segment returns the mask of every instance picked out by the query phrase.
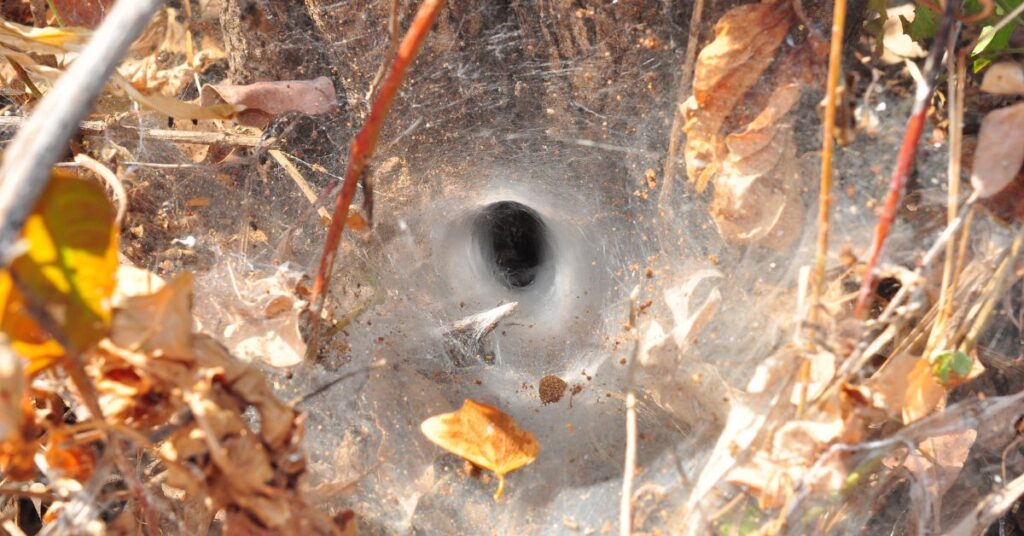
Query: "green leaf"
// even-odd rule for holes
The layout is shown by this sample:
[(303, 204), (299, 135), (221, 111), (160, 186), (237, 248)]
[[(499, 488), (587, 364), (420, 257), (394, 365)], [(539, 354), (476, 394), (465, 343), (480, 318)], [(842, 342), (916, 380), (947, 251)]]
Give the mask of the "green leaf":
[[(9, 272), (0, 272), (0, 327), (11, 339), (13, 348), (30, 361), (29, 372), (35, 372), (51, 365), (63, 356), (64, 350), (37, 325), (30, 311), (34, 306), (43, 308), (54, 321), (64, 339), (78, 351), (84, 351), (106, 335), (111, 317), (110, 298), (113, 292), (117, 267), (117, 236), (111, 204), (101, 186), (94, 182), (80, 179), (63, 172), (55, 172), (47, 188), (25, 225), (21, 235), (27, 250), (12, 262)], [(21, 289), (27, 290), (33, 304), (22, 294)], [(20, 283), (16, 287), (11, 275)]]
[[(984, 37), (971, 52), (973, 72), (978, 72), (997, 59), (1001, 52), (1007, 49), (1014, 32), (1019, 23), (1017, 18), (1011, 20), (1005, 27), (994, 33), (987, 35), (996, 22), (1000, 20), (1007, 12), (1019, 6), (1024, 0), (994, 0), (996, 5), (994, 13), (985, 20), (986, 24), (982, 29), (980, 35)], [(981, 9), (980, 3), (976, 0), (970, 0), (964, 5), (968, 13), (974, 13)]]
[[(973, 366), (973, 359), (965, 353), (960, 351), (944, 351), (934, 355), (932, 359), (932, 372), (938, 382), (943, 386), (947, 386), (951, 383), (951, 379), (956, 380), (966, 378)], [(956, 376), (951, 378), (951, 374)]]
[[(1017, 24), (1016, 20), (1013, 20), (1003, 28), (980, 41), (972, 51), (971, 55), (974, 59), (972, 66), (974, 72), (978, 72), (992, 62), (996, 53), (1006, 49), (1009, 43)], [(982, 30), (981, 36), (990, 33), (991, 26), (985, 26)]]
[(901, 21), (904, 33), (916, 41), (922, 42), (935, 36), (941, 15), (918, 3), (915, 7), (915, 15), (913, 21), (909, 21), (906, 17), (900, 16)]

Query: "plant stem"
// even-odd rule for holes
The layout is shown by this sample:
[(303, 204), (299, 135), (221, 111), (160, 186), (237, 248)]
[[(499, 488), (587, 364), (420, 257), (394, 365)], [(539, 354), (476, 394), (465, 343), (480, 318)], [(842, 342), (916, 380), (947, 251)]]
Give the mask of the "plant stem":
[(445, 0), (425, 0), (421, 5), (395, 56), (389, 73), (379, 89), (368, 117), (363, 127), (357, 134), (351, 146), (345, 179), (338, 197), (326, 238), (310, 300), (310, 338), (307, 350), (307, 358), (317, 355), (318, 349), (319, 328), (324, 302), (324, 294), (331, 277), (341, 236), (351, 203), (359, 183), (363, 179), (376, 147), (381, 129), (408, 69), (415, 59), (438, 14), (445, 4)]
[(837, 92), (842, 66), (842, 47), (846, 13), (846, 0), (835, 0), (833, 8), (833, 19), (832, 23), (823, 138), (822, 145), (822, 159), (819, 194), (819, 210), (817, 244), (812, 289), (811, 308), (809, 312), (812, 322), (817, 310), (817, 305), (820, 299), (824, 282), (830, 227), (830, 212), (835, 138), (834, 133), (836, 117)]
[(884, 244), (899, 208), (903, 190), (915, 163), (917, 148), (924, 126), (929, 104), (934, 88), (947, 42), (953, 41), (955, 22), (956, 2), (949, 1), (922, 71), (922, 78), (918, 83), (911, 115), (908, 120), (897, 161), (890, 179), (890, 185), (882, 212), (879, 217), (875, 235), (865, 266), (865, 271), (853, 315), (859, 319), (864, 319), (867, 313), (867, 306), (875, 285), (874, 271), (879, 262)]

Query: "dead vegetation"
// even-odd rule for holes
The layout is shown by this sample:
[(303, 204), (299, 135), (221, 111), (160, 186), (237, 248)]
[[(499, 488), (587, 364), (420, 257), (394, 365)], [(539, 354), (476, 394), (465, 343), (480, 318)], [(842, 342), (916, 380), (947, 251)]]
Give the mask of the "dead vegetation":
[[(373, 156), (389, 110), (432, 27), (450, 44), (461, 27), (443, 19), (444, 2), (425, 1), (412, 16), (403, 40), (398, 23), (398, 3), (338, 26), (318, 2), (269, 2), (262, 17), (247, 16), (246, 1), (184, 1), (160, 7), (109, 79), (96, 81), (97, 103), (69, 122), (41, 169), (37, 195), (4, 200), (31, 215), (6, 219), (5, 270), (0, 276), (1, 328), (7, 339), (0, 352), (0, 473), (7, 533), (100, 533), (355, 534), (359, 512), (327, 512), (306, 495), (303, 413), (277, 398), (263, 369), (236, 356), (282, 369), (341, 352), (346, 326), (381, 297), (375, 294), (350, 310), (330, 303), (329, 283), (344, 227), (361, 234), (373, 224)], [(906, 534), (981, 534), (1013, 508), (1024, 489), (1020, 417), (1024, 383), (1021, 363), (986, 344), (996, 327), (1020, 333), (1024, 141), (1024, 68), (990, 42), (1019, 16), (1023, 3), (916, 4), (916, 19), (892, 30), (885, 3), (871, 2), (852, 18), (877, 31), (860, 39), (907, 62), (904, 90), (914, 101), (871, 250), (843, 251), (829, 242), (832, 157), (855, 135), (872, 135), (870, 108), (850, 104), (851, 86), (840, 81), (846, 19), (809, 2), (779, 1), (714, 6), (714, 32), (691, 31), (692, 91), (683, 91), (675, 119), (686, 174), (672, 172), (677, 155), (668, 154), (658, 207), (670, 213), (682, 190), (702, 205), (728, 247), (791, 251), (805, 232), (808, 192), (815, 192), (801, 172), (795, 135), (800, 100), (827, 88), (827, 140), (824, 144), (818, 258), (786, 292), (796, 304), (789, 338), (760, 363), (745, 386), (730, 387), (713, 365), (690, 354), (721, 305), (721, 272), (700, 270), (679, 288), (655, 290), (672, 315), (658, 323), (634, 302), (624, 339), (636, 347), (630, 359), (622, 532), (646, 530), (637, 505), (649, 488), (634, 487), (637, 385), (665, 412), (680, 417), (698, 401), (721, 431), (700, 472), (678, 486), (686, 499), (657, 518), (668, 533), (777, 534), (870, 532), (897, 527)], [(116, 7), (114, 1), (4, 1), (0, 35), (5, 111), (0, 126), (30, 128), (32, 114), (100, 36), (93, 29)], [(304, 244), (294, 237), (305, 222), (326, 233), (318, 271), (301, 276), (282, 266), (276, 278), (235, 282), (229, 259), (205, 260), (194, 249), (192, 213), (224, 196), (250, 208), (244, 223), (227, 216), (218, 242), (241, 251), (270, 240), (249, 205), (283, 187), (300, 190), (309, 205), (275, 236), (275, 263), (299, 248), (320, 251), (320, 236)], [(462, 409), (423, 421), (422, 432), (438, 446), (498, 475), (497, 500), (505, 488), (505, 475), (533, 463), (544, 446), (497, 408), (467, 399)], [(884, 264), (882, 254), (891, 225), (902, 225), (900, 209), (929, 120), (949, 149), (947, 220), (910, 265)], [(324, 45), (339, 29), (370, 22), (381, 24), (392, 45), (373, 73), (369, 91), (348, 83), (354, 52)], [(198, 319), (218, 326), (221, 341), (195, 327), (191, 267), (225, 274), (235, 296), (226, 318)], [(345, 165), (308, 140), (302, 121), (332, 117), (354, 140)], [(622, 40), (601, 41), (605, 53), (637, 62), (664, 43), (635, 24)], [(175, 171), (216, 169), (178, 211), (166, 208)], [(600, 64), (575, 76), (567, 91), (588, 106), (603, 72)], [(253, 186), (237, 170), (279, 167), (291, 182)], [(560, 402), (569, 384), (553, 374), (539, 381), (539, 396), (545, 405)], [(581, 8), (568, 23), (611, 29), (609, 20)], [(300, 48), (270, 45), (311, 27), (318, 31)], [(980, 238), (973, 234), (980, 220), (995, 217), (1006, 227)], [(158, 143), (169, 161), (146, 162), (138, 147)], [(971, 464), (996, 457), (1000, 470), (981, 477)], [(8, 147), (32, 147), (37, 140), (22, 132)], [(586, 41), (588, 32), (572, 26), (565, 42)], [(537, 98), (524, 89), (521, 99), (565, 98), (561, 88)], [(965, 115), (974, 117), (978, 132), (964, 138)], [(961, 195), (961, 170), (969, 171), (971, 192)], [(914, 40), (932, 48), (922, 68), (911, 62), (926, 53)], [(304, 71), (302, 65), (333, 66), (333, 72)], [(704, 2), (696, 2), (691, 20), (701, 22)], [(6, 150), (5, 171), (22, 155)], [(536, 21), (525, 11), (516, 13), (526, 26)], [(901, 503), (901, 518), (890, 518), (893, 503)], [(471, 16), (456, 2), (452, 17)], [(658, 86), (653, 73), (640, 93)], [(648, 168), (648, 190), (659, 187)], [(333, 214), (323, 207), (337, 194)], [(143, 178), (139, 169), (163, 170)]]

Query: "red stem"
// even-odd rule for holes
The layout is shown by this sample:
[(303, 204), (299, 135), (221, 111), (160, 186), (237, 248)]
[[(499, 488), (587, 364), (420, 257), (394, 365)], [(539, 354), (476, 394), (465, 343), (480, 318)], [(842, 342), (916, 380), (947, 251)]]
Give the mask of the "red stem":
[(424, 0), (397, 51), (389, 72), (379, 90), (371, 108), (370, 114), (363, 127), (357, 134), (351, 146), (348, 164), (342, 188), (338, 197), (322, 253), (316, 278), (313, 285), (310, 305), (312, 313), (309, 345), (307, 356), (316, 356), (321, 314), (324, 303), (324, 289), (328, 286), (333, 269), (339, 243), (350, 206), (359, 182), (372, 158), (384, 122), (408, 70), (445, 3), (445, 0)]
[(866, 308), (875, 285), (874, 271), (878, 264), (883, 246), (900, 205), (900, 198), (910, 173), (914, 167), (918, 144), (923, 130), (927, 113), (926, 105), (916, 112), (909, 118), (895, 167), (891, 176), (890, 186), (883, 209), (880, 216), (871, 250), (865, 268), (866, 272), (862, 281), (854, 313), (856, 318), (863, 319), (866, 313)]

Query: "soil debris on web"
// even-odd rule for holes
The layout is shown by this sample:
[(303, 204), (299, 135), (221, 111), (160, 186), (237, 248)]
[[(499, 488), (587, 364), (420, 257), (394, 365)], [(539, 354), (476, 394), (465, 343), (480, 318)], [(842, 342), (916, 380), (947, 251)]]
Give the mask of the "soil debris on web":
[(538, 389), (541, 402), (545, 405), (559, 402), (566, 392), (568, 385), (564, 380), (557, 376), (549, 375), (542, 378), (538, 385)]

